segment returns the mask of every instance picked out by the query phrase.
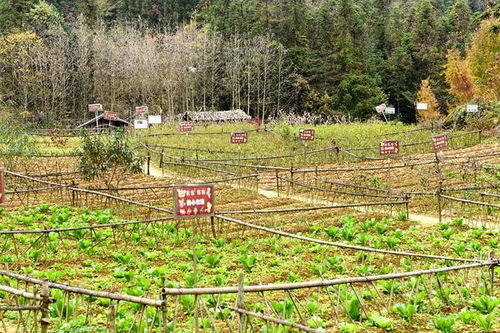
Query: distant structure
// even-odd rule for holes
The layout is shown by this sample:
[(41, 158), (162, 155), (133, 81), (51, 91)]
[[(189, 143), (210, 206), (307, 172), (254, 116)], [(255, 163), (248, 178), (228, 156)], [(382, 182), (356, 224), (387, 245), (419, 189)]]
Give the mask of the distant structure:
[(77, 126), (77, 129), (88, 128), (94, 129), (117, 128), (127, 127), (131, 125), (130, 123), (125, 120), (118, 118), (115, 120), (110, 120), (104, 119), (104, 114), (101, 114)]
[(247, 121), (251, 119), (251, 116), (247, 115), (243, 110), (239, 109), (234, 110), (220, 111), (191, 111), (185, 112), (182, 116), (182, 121), (205, 122), (226, 122)]

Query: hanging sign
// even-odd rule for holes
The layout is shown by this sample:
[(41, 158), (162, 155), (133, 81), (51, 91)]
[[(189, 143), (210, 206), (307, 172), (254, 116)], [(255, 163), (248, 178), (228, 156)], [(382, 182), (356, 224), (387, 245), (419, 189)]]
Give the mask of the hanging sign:
[(104, 114), (104, 119), (106, 120), (113, 121), (118, 119), (118, 116), (116, 112), (106, 111)]
[(427, 110), (428, 108), (428, 104), (426, 103), (417, 103), (417, 110)]
[(161, 115), (150, 115), (149, 114), (148, 119), (149, 124), (161, 124), (162, 122), (162, 120)]
[(395, 114), (396, 112), (395, 108), (393, 107), (386, 107), (386, 109), (384, 111), (385, 114)]
[(239, 144), (243, 143), (244, 144), (248, 142), (248, 133), (246, 132), (232, 132), (231, 135), (231, 143), (234, 144)]
[(435, 151), (439, 151), (447, 147), (448, 145), (448, 136), (445, 134), (442, 135), (431, 137), (432, 144)]
[(103, 107), (102, 104), (89, 104), (88, 107), (88, 111), (91, 112), (101, 112), (103, 111)]
[(2, 205), (5, 201), (4, 178), (4, 173), (3, 169), (0, 169), (0, 205)]
[(477, 113), (478, 111), (478, 105), (476, 104), (467, 104), (466, 108), (466, 112), (469, 113)]
[(195, 184), (193, 185), (184, 185), (174, 186), (173, 191), (174, 205), (175, 218), (189, 218), (209, 216), (214, 215), (214, 205), (215, 201), (214, 184)]
[(190, 132), (194, 130), (194, 124), (191, 122), (181, 122), (179, 127), (181, 132)]
[(379, 149), (380, 155), (384, 156), (385, 155), (389, 155), (398, 154), (399, 152), (399, 141), (397, 140), (388, 140), (384, 141), (381, 141), (380, 144)]
[(299, 134), (299, 136), (300, 140), (307, 141), (313, 141), (315, 137), (315, 130), (313, 129), (300, 129)]
[(149, 125), (147, 120), (143, 119), (135, 119), (134, 122), (134, 128), (137, 129), (148, 129)]
[(136, 116), (137, 115), (141, 115), (147, 113), (148, 113), (148, 106), (144, 105), (142, 106), (137, 106), (135, 109)]

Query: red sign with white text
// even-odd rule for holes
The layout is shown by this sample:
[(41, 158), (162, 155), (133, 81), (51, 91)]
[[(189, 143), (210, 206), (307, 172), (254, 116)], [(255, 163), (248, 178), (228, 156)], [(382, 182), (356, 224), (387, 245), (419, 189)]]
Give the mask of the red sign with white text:
[(4, 203), (5, 202), (4, 195), (4, 174), (3, 170), (0, 170), (0, 205)]
[(104, 119), (106, 120), (113, 121), (118, 119), (118, 116), (116, 112), (106, 111), (104, 114)]
[(135, 108), (135, 113), (138, 114), (143, 114), (148, 113), (148, 106), (144, 105), (143, 106), (139, 106)]
[(180, 131), (183, 132), (189, 132), (194, 130), (194, 124), (190, 122), (181, 122), (180, 125)]
[(448, 137), (445, 133), (444, 135), (442, 135), (431, 137), (432, 144), (435, 151), (439, 151), (447, 147), (448, 145)]
[(236, 144), (247, 143), (248, 141), (248, 136), (247, 132), (232, 132), (231, 135), (231, 142), (232, 144)]
[(315, 130), (313, 129), (300, 129), (299, 134), (299, 136), (300, 140), (309, 141), (313, 141), (315, 137)]
[(387, 155), (398, 154), (399, 152), (399, 141), (397, 140), (387, 140), (385, 141), (381, 141), (380, 144), (380, 155)]
[(210, 216), (214, 214), (214, 186), (210, 184), (198, 184), (194, 185), (182, 185), (174, 187), (174, 205), (175, 217), (180, 218), (192, 218), (197, 217)]

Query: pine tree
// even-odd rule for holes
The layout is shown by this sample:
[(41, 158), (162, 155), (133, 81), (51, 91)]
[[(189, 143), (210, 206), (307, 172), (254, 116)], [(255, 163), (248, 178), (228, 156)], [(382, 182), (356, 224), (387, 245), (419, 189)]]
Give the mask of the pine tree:
[(469, 40), (470, 36), (471, 29), (472, 23), (472, 13), (470, 8), (466, 1), (467, 0), (455, 0), (455, 1), (448, 14), (446, 20), (446, 29), (448, 42), (446, 47), (460, 50), (463, 55), (465, 51), (465, 46)]
[(427, 80), (422, 80), (420, 89), (417, 95), (417, 103), (427, 103), (427, 110), (417, 110), (417, 122), (420, 123), (431, 121), (439, 119), (440, 115), (439, 110), (439, 105), (437, 100), (431, 88), (430, 82), (427, 78)]

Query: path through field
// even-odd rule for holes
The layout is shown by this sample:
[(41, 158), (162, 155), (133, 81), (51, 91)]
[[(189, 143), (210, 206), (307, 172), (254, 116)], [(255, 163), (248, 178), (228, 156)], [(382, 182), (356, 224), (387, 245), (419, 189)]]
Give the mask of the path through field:
[[(182, 179), (182, 182), (204, 182), (203, 180), (191, 178), (184, 176), (178, 174), (166, 173), (160, 169), (150, 165), (150, 176), (161, 178), (165, 177), (172, 178)], [(435, 225), (439, 223), (439, 219), (436, 217), (426, 215), (412, 214), (412, 212), (409, 216), (409, 220), (419, 223), (423, 225)], [(295, 195), (288, 195), (286, 197), (299, 202), (308, 203), (318, 203), (326, 205), (341, 205), (342, 203), (332, 201), (322, 200), (315, 199), (315, 200), (306, 197)], [(276, 191), (263, 189), (259, 188), (257, 193), (267, 198), (276, 198), (280, 197)], [(354, 209), (364, 212), (368, 211), (367, 208), (361, 207), (354, 207)], [(232, 187), (237, 188), (239, 187), (236, 185), (231, 185)], [(373, 212), (373, 206), (369, 209)], [(380, 211), (382, 213), (386, 211)]]

